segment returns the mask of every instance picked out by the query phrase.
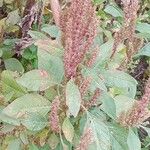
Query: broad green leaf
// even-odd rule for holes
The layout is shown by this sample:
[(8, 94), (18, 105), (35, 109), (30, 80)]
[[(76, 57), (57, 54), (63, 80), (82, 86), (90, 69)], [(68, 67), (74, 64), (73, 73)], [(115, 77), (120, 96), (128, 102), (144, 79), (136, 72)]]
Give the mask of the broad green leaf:
[(118, 118), (122, 113), (122, 112), (126, 113), (132, 108), (135, 103), (135, 100), (131, 98), (121, 95), (117, 96), (113, 99), (115, 99), (116, 109), (116, 114)]
[(81, 101), (81, 95), (79, 90), (77, 86), (78, 85), (75, 85), (74, 81), (72, 79), (67, 83), (66, 90), (66, 105), (68, 106), (69, 112), (69, 113), (75, 117), (77, 117), (78, 114), (80, 109)]
[(44, 34), (40, 32), (36, 31), (29, 30), (28, 33), (34, 40), (45, 39), (49, 38)]
[(102, 45), (100, 47), (100, 52), (98, 56), (97, 55), (97, 60), (95, 64), (95, 67), (99, 67), (100, 64), (102, 66), (106, 64), (106, 63), (109, 59), (111, 55), (114, 41), (112, 39)]
[(37, 131), (41, 130), (46, 126), (48, 122), (47, 122), (46, 118), (41, 115), (37, 113), (27, 113), (26, 116), (26, 118), (21, 120), (21, 123), (29, 130), (33, 131)]
[(52, 149), (56, 149), (56, 148), (60, 141), (58, 137), (54, 134), (51, 134), (48, 140), (48, 143)]
[(129, 129), (128, 138), (127, 137), (127, 142), (129, 149), (130, 150), (141, 150), (141, 143), (139, 138), (138, 135), (135, 134), (132, 129)]
[(87, 126), (88, 127), (91, 129), (92, 129), (93, 137), (93, 143), (91, 144), (89, 149), (94, 150), (111, 150), (111, 146), (110, 135), (108, 127), (99, 119), (94, 117), (93, 115), (88, 114), (87, 117), (89, 122)]
[(135, 58), (141, 56), (146, 56), (150, 57), (150, 42), (148, 43), (140, 50), (139, 51), (135, 56)]
[(15, 140), (11, 140), (8, 145), (7, 148), (7, 150), (20, 150), (21, 148), (21, 140), (19, 139), (13, 139)]
[(0, 121), (6, 122), (7, 123), (11, 125), (19, 126), (20, 125), (20, 121), (17, 119), (7, 115), (8, 114), (6, 114), (2, 112), (0, 112)]
[(43, 69), (49, 73), (52, 77), (53, 79), (56, 83), (60, 83), (62, 81), (64, 74), (64, 70), (63, 61), (58, 57), (52, 55), (46, 51), (41, 49), (39, 49), (38, 52), (38, 67), (39, 69)]
[(116, 117), (116, 106), (113, 98), (107, 94), (103, 93), (105, 94), (102, 94), (100, 99), (102, 102), (101, 109), (109, 116), (113, 119), (117, 118)]
[(150, 24), (146, 23), (141, 23), (141, 22), (137, 24), (136, 29), (138, 31), (142, 33), (146, 33), (145, 34), (147, 33), (150, 34)]
[(45, 116), (50, 110), (50, 102), (41, 96), (37, 94), (27, 94), (23, 96), (19, 98), (18, 98), (15, 100), (10, 104), (2, 110), (2, 113), (6, 115), (15, 119), (20, 119), (18, 120), (27, 119), (29, 115), (28, 114), (36, 113), (42, 116)]
[(92, 81), (90, 87), (91, 91), (94, 91), (98, 88), (102, 90), (103, 91), (107, 92), (107, 89), (104, 82), (99, 76), (97, 72), (93, 69), (91, 69), (85, 68), (83, 71), (83, 75), (87, 77), (91, 77), (92, 79)]
[(10, 71), (3, 71), (1, 75), (2, 87), (2, 93), (7, 96), (8, 94), (13, 93), (13, 98), (17, 98), (21, 96), (22, 96), (27, 93), (26, 89), (17, 83), (15, 79), (16, 74)]
[(70, 118), (65, 118), (65, 119), (62, 125), (62, 130), (64, 134), (66, 139), (70, 142), (72, 142), (74, 135), (74, 128), (69, 119)]
[(132, 98), (134, 98), (136, 94), (137, 85), (137, 81), (131, 76), (128, 74), (121, 71), (116, 70), (112, 71), (109, 70), (101, 72), (102, 76), (103, 75), (105, 83), (106, 83), (108, 87), (115, 87), (113, 86), (120, 88), (124, 88), (126, 91), (126, 96), (128, 96)]
[(126, 128), (122, 127), (118, 124), (113, 124), (111, 123), (109, 127), (109, 128), (111, 135), (112, 149), (113, 150), (129, 150), (127, 145), (127, 141), (128, 131)]
[(6, 69), (11, 71), (15, 71), (13, 72), (17, 71), (19, 73), (23, 73), (24, 71), (24, 69), (22, 65), (18, 60), (14, 58), (12, 58), (4, 60), (5, 66)]
[(59, 34), (59, 28), (57, 26), (53, 25), (45, 24), (44, 26), (43, 24), (41, 31), (42, 31), (50, 35), (51, 37), (56, 38)]
[(112, 5), (107, 5), (105, 9), (104, 10), (105, 12), (113, 16), (114, 17), (123, 17), (123, 13), (121, 9), (119, 7)]
[(16, 79), (18, 84), (19, 84), (25, 87), (30, 91), (43, 91), (49, 88), (49, 87), (54, 85), (54, 83), (52, 77), (50, 77), (50, 75), (44, 70), (34, 70), (30, 71), (26, 73), (20, 77)]
[(29, 146), (29, 150), (39, 150), (39, 148), (34, 144), (30, 144)]

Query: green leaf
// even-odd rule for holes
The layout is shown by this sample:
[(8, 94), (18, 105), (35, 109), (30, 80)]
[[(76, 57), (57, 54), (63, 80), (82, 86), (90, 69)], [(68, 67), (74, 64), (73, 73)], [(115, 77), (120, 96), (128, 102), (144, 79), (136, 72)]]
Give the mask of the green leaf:
[(2, 49), (0, 49), (0, 57), (2, 57), (3, 53)]
[(113, 99), (115, 99), (116, 110), (116, 114), (118, 118), (122, 113), (122, 112), (126, 113), (132, 108), (135, 103), (135, 100), (131, 98), (121, 95), (117, 96)]
[(73, 80), (72, 79), (67, 83), (66, 90), (66, 105), (67, 105), (69, 109), (69, 113), (75, 117), (77, 117), (78, 113), (80, 109), (81, 101), (81, 96), (80, 92), (78, 88), (75, 84)]
[[(3, 114), (14, 119), (17, 119), (21, 121), (24, 119), (26, 119), (31, 118), (33, 121), (33, 117), (32, 119), (30, 115), (29, 117), (29, 114), (37, 113), (39, 115), (44, 117), (50, 110), (50, 102), (41, 96), (37, 94), (27, 94), (23, 96), (19, 98), (18, 98), (15, 100), (5, 108), (2, 110), (2, 114)], [(2, 120), (5, 121), (7, 120)]]
[(6, 22), (7, 25), (13, 25), (17, 24), (20, 20), (21, 19), (19, 15), (19, 10), (18, 9), (14, 11), (12, 11), (10, 12), (7, 17)]
[(72, 142), (74, 135), (74, 128), (71, 123), (69, 119), (70, 118), (65, 118), (65, 119), (62, 125), (62, 130), (64, 134), (66, 139), (70, 142)]
[(99, 68), (99, 65), (104, 66), (102, 65), (106, 66), (105, 65), (110, 58), (112, 51), (114, 42), (112, 39), (107, 42), (100, 46), (100, 52), (98, 56), (97, 55), (97, 60), (95, 64), (96, 65), (94, 66)]
[(123, 13), (121, 9), (119, 7), (112, 5), (107, 5), (105, 9), (104, 10), (105, 12), (113, 16), (114, 17), (123, 17)]
[(41, 49), (39, 49), (38, 52), (38, 67), (39, 69), (43, 69), (49, 73), (51, 76), (52, 74), (52, 77), (56, 83), (61, 83), (62, 80), (64, 75), (64, 70), (63, 61), (58, 57), (52, 55), (46, 51)]
[(137, 86), (137, 82), (133, 77), (126, 73), (121, 71), (116, 70), (114, 71), (106, 70), (108, 71), (104, 71), (100, 73), (103, 75), (105, 82), (106, 83), (108, 87), (114, 87), (114, 86), (116, 87), (125, 89), (126, 91), (125, 95), (130, 97), (133, 98), (135, 97), (136, 93)]
[(17, 98), (21, 96), (22, 96), (27, 93), (26, 89), (17, 83), (15, 79), (16, 74), (10, 71), (3, 71), (1, 75), (2, 87), (2, 93), (5, 95), (9, 95), (7, 94), (13, 93), (13, 98)]
[(107, 92), (107, 87), (105, 85), (104, 81), (99, 77), (97, 72), (93, 69), (91, 69), (85, 68), (83, 71), (83, 75), (87, 77), (91, 77), (92, 79), (91, 86), (90, 87), (91, 91), (94, 91), (98, 88), (106, 92)]
[(45, 24), (44, 26), (43, 24), (41, 31), (42, 31), (50, 35), (51, 37), (56, 38), (59, 34), (59, 28), (57, 26), (53, 25)]
[(15, 140), (11, 140), (7, 147), (7, 150), (20, 150), (21, 148), (21, 140), (19, 139), (13, 139)]
[(128, 138), (127, 137), (127, 142), (129, 149), (130, 150), (141, 150), (141, 143), (139, 139), (138, 135), (135, 134), (132, 129), (129, 129)]
[(13, 72), (17, 71), (19, 73), (23, 73), (24, 71), (24, 69), (22, 65), (18, 60), (14, 58), (12, 58), (4, 60), (5, 66), (6, 69), (11, 71), (15, 71)]
[(99, 4), (97, 5), (101, 4), (107, 0), (94, 0), (94, 4)]
[(25, 87), (30, 91), (43, 91), (49, 88), (49, 87), (54, 85), (53, 81), (49, 74), (46, 71), (42, 70), (33, 70), (31, 71), (30, 71), (26, 73), (20, 77), (16, 79), (18, 84), (19, 84)]
[(37, 113), (27, 113), (26, 116), (27, 114), (26, 118), (21, 120), (21, 123), (29, 130), (33, 131), (37, 131), (42, 130), (46, 126), (48, 122), (47, 122), (46, 118), (41, 115)]
[(44, 34), (40, 32), (36, 31), (29, 30), (28, 33), (34, 40), (45, 39), (49, 38)]
[(29, 150), (39, 150), (39, 148), (34, 144), (30, 144), (29, 146)]
[(92, 129), (93, 137), (93, 142), (90, 146), (90, 149), (95, 150), (111, 150), (111, 146), (110, 135), (108, 127), (99, 119), (93, 116), (94, 115), (87, 114), (87, 116), (89, 123), (88, 122), (87, 127), (91, 128)]
[(109, 127), (110, 132), (111, 134), (112, 146), (112, 150), (129, 150), (127, 144), (127, 139), (128, 133), (127, 129), (123, 127), (118, 124), (113, 124), (111, 123)]
[(148, 43), (140, 50), (139, 51), (134, 57), (136, 58), (137, 57), (142, 56), (146, 56), (150, 57), (150, 42)]
[(48, 140), (48, 142), (50, 146), (52, 149), (56, 149), (56, 148), (59, 143), (60, 142), (58, 137), (54, 134), (51, 134)]
[(136, 29), (138, 31), (141, 33), (144, 33), (147, 34), (145, 33), (150, 34), (150, 24), (146, 23), (141, 23), (141, 22), (137, 24)]
[(113, 119), (117, 118), (116, 117), (116, 106), (113, 98), (109, 96), (109, 95), (104, 93), (103, 95), (102, 93), (100, 100), (101, 98), (102, 103), (101, 108), (105, 113)]

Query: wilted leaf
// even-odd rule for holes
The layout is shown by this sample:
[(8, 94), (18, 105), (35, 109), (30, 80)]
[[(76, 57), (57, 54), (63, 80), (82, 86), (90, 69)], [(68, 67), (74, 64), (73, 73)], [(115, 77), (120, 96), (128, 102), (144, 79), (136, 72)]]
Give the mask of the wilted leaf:
[(81, 96), (80, 92), (78, 88), (75, 84), (73, 80), (71, 80), (67, 83), (66, 90), (66, 105), (67, 105), (69, 109), (69, 113), (75, 117), (77, 117), (78, 113), (80, 109), (81, 101)]
[(138, 135), (135, 134), (132, 129), (129, 129), (129, 134), (128, 135), (127, 142), (129, 149), (130, 150), (141, 150), (141, 143), (139, 138)]
[(30, 91), (43, 91), (49, 88), (49, 87), (54, 85), (53, 80), (47, 72), (43, 70), (33, 70), (31, 71), (30, 71), (21, 76), (22, 77), (17, 78), (17, 83), (25, 87)]
[(64, 134), (66, 139), (70, 142), (72, 142), (74, 135), (74, 128), (71, 123), (69, 119), (70, 118), (65, 118), (65, 119), (62, 126), (62, 130)]
[(13, 72), (17, 71), (19, 73), (23, 73), (24, 71), (24, 69), (22, 65), (18, 60), (14, 58), (12, 58), (4, 60), (5, 66), (6, 69), (11, 71), (15, 71)]

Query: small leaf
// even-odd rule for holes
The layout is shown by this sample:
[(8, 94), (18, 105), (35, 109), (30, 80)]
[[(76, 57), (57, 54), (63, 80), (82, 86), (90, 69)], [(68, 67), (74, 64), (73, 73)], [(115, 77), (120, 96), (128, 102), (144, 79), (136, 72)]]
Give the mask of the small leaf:
[(74, 135), (74, 128), (71, 123), (69, 119), (67, 118), (66, 118), (63, 123), (62, 128), (62, 130), (64, 134), (66, 139), (70, 142), (72, 142)]
[(150, 42), (146, 44), (138, 53), (134, 56), (135, 58), (141, 56), (146, 56), (150, 57)]
[(119, 7), (112, 5), (107, 5), (105, 9), (104, 10), (105, 12), (113, 16), (114, 17), (123, 17), (123, 13), (121, 9)]
[(81, 101), (81, 96), (80, 92), (78, 88), (75, 84), (73, 80), (72, 79), (67, 83), (66, 90), (66, 105), (68, 106), (70, 114), (74, 116), (75, 117), (77, 117), (78, 113), (80, 109)]
[(42, 31), (50, 35), (51, 37), (56, 38), (58, 36), (59, 32), (59, 30), (57, 26), (53, 25), (45, 24), (44, 26), (43, 24), (41, 31)]
[(15, 71), (13, 72), (17, 71), (19, 73), (23, 73), (24, 71), (24, 69), (22, 65), (18, 60), (14, 58), (12, 58), (4, 60), (5, 66), (6, 69), (11, 71)]
[(128, 135), (127, 142), (129, 149), (130, 150), (141, 150), (141, 143), (138, 136), (134, 133), (132, 129), (129, 129), (129, 134)]
[(47, 39), (47, 36), (44, 34), (40, 32), (36, 31), (29, 30), (28, 33), (34, 40), (45, 39)]
[(43, 91), (49, 88), (49, 87), (54, 85), (53, 81), (49, 74), (46, 71), (42, 70), (34, 70), (30, 71), (26, 73), (19, 78), (17, 78), (17, 83), (25, 87), (30, 91)]
[(117, 118), (116, 117), (116, 106), (113, 98), (111, 97), (107, 94), (103, 94), (102, 96), (101, 94), (101, 99), (102, 103), (101, 108), (105, 113), (113, 119)]
[(7, 97), (9, 93), (9, 96), (11, 92), (12, 93), (14, 94), (10, 97), (12, 98), (13, 95), (13, 98), (17, 98), (21, 96), (22, 96), (27, 93), (26, 89), (20, 85), (16, 82), (15, 77), (16, 74), (13, 72), (9, 71), (5, 70), (7, 71), (3, 71), (1, 75), (2, 87), (2, 93)]

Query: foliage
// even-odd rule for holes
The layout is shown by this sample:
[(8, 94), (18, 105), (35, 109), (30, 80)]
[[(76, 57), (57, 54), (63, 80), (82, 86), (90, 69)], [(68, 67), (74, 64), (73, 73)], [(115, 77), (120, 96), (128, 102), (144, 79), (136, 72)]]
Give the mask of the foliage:
[[(58, 1), (40, 0), (0, 0), (0, 103), (0, 149), (5, 150), (100, 150), (148, 150), (150, 146), (150, 136), (149, 121), (150, 113), (149, 109), (150, 93), (150, 0), (145, 0), (141, 1), (135, 0), (129, 0), (131, 4), (127, 6), (127, 1), (124, 3), (119, 0), (93, 0), (92, 5), (90, 0), (81, 1), (75, 0), (72, 2), (60, 0), (60, 6), (56, 6)], [(136, 72), (141, 60), (148, 64), (146, 68), (142, 67)], [(139, 87), (140, 82), (144, 82), (142, 89)], [(133, 10), (132, 5), (136, 7), (135, 3), (139, 6)], [(142, 93), (139, 98), (138, 92)], [(129, 15), (125, 15), (127, 10)], [(145, 133), (143, 137), (141, 131)], [(135, 76), (131, 73), (135, 72)], [(137, 79), (137, 74), (140, 75)]]

